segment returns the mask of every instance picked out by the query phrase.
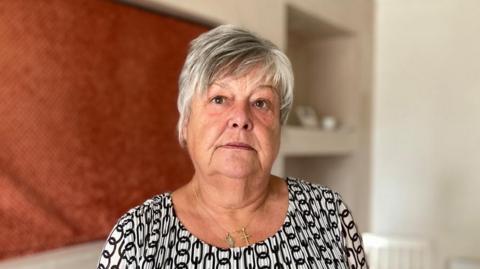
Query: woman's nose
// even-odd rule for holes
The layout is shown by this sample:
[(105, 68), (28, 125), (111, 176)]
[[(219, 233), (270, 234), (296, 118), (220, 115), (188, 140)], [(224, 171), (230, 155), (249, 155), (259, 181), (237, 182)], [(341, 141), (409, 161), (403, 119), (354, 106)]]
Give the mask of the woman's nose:
[(248, 105), (238, 105), (232, 112), (231, 117), (229, 120), (229, 127), (237, 129), (238, 128), (249, 131), (253, 128), (253, 124), (251, 119), (251, 115), (249, 110)]

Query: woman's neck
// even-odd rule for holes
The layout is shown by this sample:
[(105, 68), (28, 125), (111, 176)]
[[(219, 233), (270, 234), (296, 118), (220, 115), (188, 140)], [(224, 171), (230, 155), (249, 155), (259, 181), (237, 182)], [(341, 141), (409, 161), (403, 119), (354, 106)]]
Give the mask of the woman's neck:
[(190, 183), (191, 194), (196, 196), (200, 207), (203, 207), (216, 216), (220, 216), (224, 218), (241, 221), (247, 218), (249, 218), (267, 204), (269, 195), (272, 190), (272, 176), (268, 175), (263, 178), (251, 178), (235, 179), (218, 176), (209, 176), (208, 179), (196, 173)]
[(202, 178), (196, 174), (189, 183), (172, 193), (172, 198), (177, 215), (188, 230), (206, 242), (224, 248), (235, 246), (243, 246), (263, 240), (275, 233), (284, 222), (288, 206), (288, 188), (285, 181), (277, 177), (269, 175), (261, 178), (233, 179), (214, 177)]

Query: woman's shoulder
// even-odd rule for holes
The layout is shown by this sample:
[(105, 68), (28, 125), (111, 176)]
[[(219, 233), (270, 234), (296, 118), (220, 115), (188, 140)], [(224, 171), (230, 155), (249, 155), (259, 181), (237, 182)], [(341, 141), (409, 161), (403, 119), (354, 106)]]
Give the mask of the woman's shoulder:
[(299, 194), (310, 196), (320, 196), (328, 199), (330, 198), (335, 200), (340, 199), (339, 193), (333, 190), (328, 187), (315, 183), (311, 182), (307, 180), (293, 177), (287, 177), (286, 179), (288, 187), (290, 193), (294, 195), (301, 195)]
[(146, 200), (142, 203), (130, 209), (119, 218), (118, 224), (123, 226), (129, 223), (135, 224), (142, 223), (149, 223), (156, 219), (157, 219), (158, 221), (159, 217), (163, 217), (171, 215), (172, 202), (170, 193), (166, 192), (166, 193), (159, 194)]
[(303, 205), (308, 204), (312, 207), (324, 211), (336, 212), (337, 215), (343, 217), (351, 215), (351, 214), (347, 205), (340, 194), (331, 188), (307, 181), (307, 180), (290, 177), (287, 177), (287, 183), (291, 200), (295, 207), (303, 207)]
[[(97, 268), (127, 268), (123, 266), (119, 266), (119, 264), (125, 265), (130, 264), (134, 267), (141, 261), (141, 258), (144, 253), (154, 253), (160, 239), (159, 235), (162, 228), (169, 225), (173, 225), (172, 208), (171, 198), (169, 192), (152, 197), (141, 204), (130, 209), (119, 219), (109, 235), (101, 255)], [(150, 254), (145, 260), (151, 259)]]

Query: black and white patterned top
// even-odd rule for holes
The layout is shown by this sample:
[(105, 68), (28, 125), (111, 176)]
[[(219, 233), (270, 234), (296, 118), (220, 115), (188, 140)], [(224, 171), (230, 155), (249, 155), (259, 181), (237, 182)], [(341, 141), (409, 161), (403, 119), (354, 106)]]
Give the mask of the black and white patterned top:
[(193, 235), (184, 227), (176, 216), (172, 204), (171, 194), (167, 193), (159, 195), (128, 211), (118, 222), (112, 231), (102, 252), (97, 269), (132, 268), (138, 269), (155, 268), (250, 268), (348, 268), (352, 269), (368, 268), (360, 236), (354, 223), (350, 212), (337, 193), (327, 188), (296, 179), (286, 178), (289, 194), (289, 203), (287, 215), (283, 225), (276, 234), (265, 240), (248, 246), (223, 249), (207, 244)]

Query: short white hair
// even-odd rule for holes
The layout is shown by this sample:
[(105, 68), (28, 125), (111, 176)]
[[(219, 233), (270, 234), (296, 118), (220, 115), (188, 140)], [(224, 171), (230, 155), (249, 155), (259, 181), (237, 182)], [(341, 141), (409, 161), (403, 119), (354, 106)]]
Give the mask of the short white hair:
[(271, 42), (259, 37), (248, 31), (232, 25), (221, 25), (199, 36), (191, 42), (187, 57), (179, 77), (179, 93), (177, 103), (178, 110), (180, 115), (177, 125), (178, 138), (182, 148), (186, 143), (186, 139), (183, 135), (190, 112), (191, 101), (195, 94), (203, 94), (214, 81), (230, 75), (244, 74), (256, 67), (261, 67), (264, 74), (271, 80), (280, 97), (280, 123), (285, 124), (293, 102), (293, 89), (294, 79), (291, 64), (287, 56)]

